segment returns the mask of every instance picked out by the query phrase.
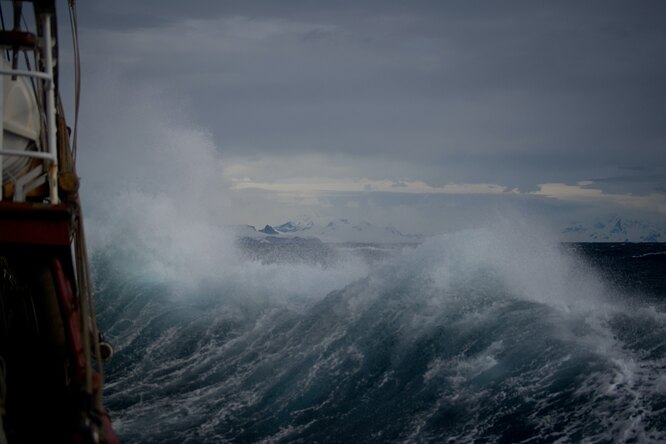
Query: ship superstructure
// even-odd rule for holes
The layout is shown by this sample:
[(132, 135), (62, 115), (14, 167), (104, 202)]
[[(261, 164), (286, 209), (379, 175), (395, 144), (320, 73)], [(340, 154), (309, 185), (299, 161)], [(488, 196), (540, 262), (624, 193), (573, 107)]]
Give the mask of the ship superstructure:
[[(0, 130), (0, 307), (0, 443), (32, 442), (116, 442), (108, 414), (102, 405), (103, 363), (109, 349), (101, 339), (96, 324), (75, 162), (76, 154), (75, 137), (67, 126), (58, 90), (58, 39), (55, 1), (0, 2), (0, 47), (2, 54), (0, 65), (0, 108), (3, 112)], [(76, 14), (74, 1), (68, 2), (74, 40), (76, 86), (76, 106), (78, 115), (78, 41), (76, 35)]]

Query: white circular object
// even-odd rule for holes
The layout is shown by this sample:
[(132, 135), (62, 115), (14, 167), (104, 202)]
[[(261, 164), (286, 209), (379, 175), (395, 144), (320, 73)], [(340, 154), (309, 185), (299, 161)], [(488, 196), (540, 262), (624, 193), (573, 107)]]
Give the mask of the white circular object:
[[(25, 151), (32, 145), (39, 145), (40, 127), (40, 117), (37, 103), (30, 80), (20, 76), (13, 80), (10, 75), (3, 75), (3, 100), (4, 104), (3, 111), (3, 150), (12, 150)], [(31, 158), (25, 157), (4, 155), (2, 160), (3, 170), (3, 183), (13, 181), (23, 173)], [(3, 60), (3, 67), (10, 70), (11, 66), (7, 61)]]

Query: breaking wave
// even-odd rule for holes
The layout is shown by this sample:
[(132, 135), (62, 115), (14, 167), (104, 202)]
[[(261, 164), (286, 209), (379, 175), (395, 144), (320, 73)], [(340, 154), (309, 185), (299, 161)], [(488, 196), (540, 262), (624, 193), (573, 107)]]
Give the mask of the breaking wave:
[(236, 259), (233, 242), (225, 242), (226, 253), (201, 254), (195, 264), (206, 272), (193, 276), (187, 263), (158, 265), (166, 256), (156, 256), (141, 263), (118, 260), (125, 253), (117, 245), (97, 251), (94, 258), (98, 280), (99, 318), (118, 351), (109, 368), (109, 383), (106, 398), (121, 437), (131, 442), (418, 442), (525, 441), (536, 438), (545, 441), (657, 441), (666, 439), (664, 411), (666, 404), (666, 334), (664, 306), (648, 305), (609, 287), (583, 258), (523, 230), (476, 230), (433, 238), (416, 248), (406, 248), (380, 264), (368, 264), (347, 252), (343, 259), (328, 265), (266, 263)]
[(106, 403), (123, 442), (381, 442), (666, 441), (666, 328), (664, 295), (643, 297), (641, 293), (617, 288), (614, 280), (596, 270), (587, 260), (532, 227), (506, 220), (492, 229), (468, 231), (428, 239), (421, 246), (398, 249), (380, 261), (367, 261), (367, 254), (346, 247), (322, 261), (280, 260), (279, 255), (268, 261), (244, 253), (235, 233), (221, 226), (234, 205), (219, 191), (229, 187), (220, 176), (221, 162), (210, 136), (167, 115), (160, 95), (139, 87), (135, 94), (103, 83), (90, 103), (98, 120), (82, 127), (82, 144), (98, 151), (81, 154), (80, 167), (96, 173), (83, 177), (95, 279), (99, 324), (117, 351), (107, 368)]

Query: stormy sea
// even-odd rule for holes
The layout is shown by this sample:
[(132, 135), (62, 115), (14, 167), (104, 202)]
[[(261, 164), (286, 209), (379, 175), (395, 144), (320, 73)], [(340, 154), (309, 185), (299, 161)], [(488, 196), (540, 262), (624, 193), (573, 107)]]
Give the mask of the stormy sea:
[(164, 240), (159, 232), (151, 233), (153, 243), (132, 238), (131, 234), (97, 243), (92, 252), (99, 324), (116, 351), (107, 366), (105, 399), (121, 441), (143, 443), (292, 442), (313, 443), (414, 442), (666, 442), (666, 244), (560, 244), (523, 229), (477, 229), (429, 238), (418, 244), (331, 244), (299, 238), (270, 244), (220, 231), (202, 233), (191, 227), (196, 236)]

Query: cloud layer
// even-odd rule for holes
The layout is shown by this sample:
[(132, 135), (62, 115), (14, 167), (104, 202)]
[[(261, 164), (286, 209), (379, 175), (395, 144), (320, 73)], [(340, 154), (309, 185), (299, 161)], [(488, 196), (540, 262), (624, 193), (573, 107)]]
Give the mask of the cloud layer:
[(309, 198), (302, 208), (313, 203), (313, 196), (368, 192), (446, 196), (472, 194), (543, 203), (545, 215), (548, 200), (556, 199), (574, 205), (626, 208), (663, 214), (666, 183), (666, 57), (666, 32), (662, 22), (666, 6), (659, 1), (644, 1), (639, 4), (611, 1), (538, 3), (513, 1), (490, 5), (486, 2), (327, 2), (279, 1), (230, 2), (83, 2), (79, 5), (86, 80), (95, 88), (107, 87), (158, 91), (176, 116), (192, 127), (205, 128), (222, 157), (223, 173), (235, 192), (249, 196), (250, 190)]

